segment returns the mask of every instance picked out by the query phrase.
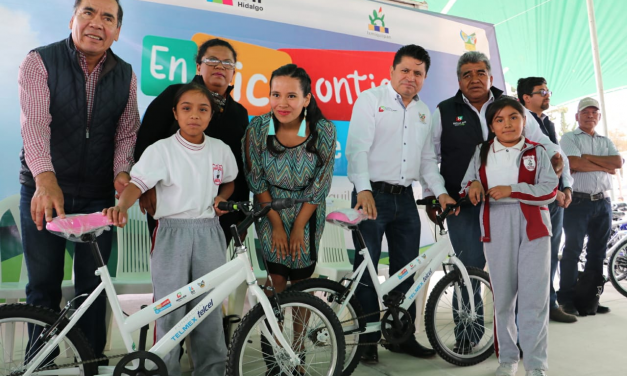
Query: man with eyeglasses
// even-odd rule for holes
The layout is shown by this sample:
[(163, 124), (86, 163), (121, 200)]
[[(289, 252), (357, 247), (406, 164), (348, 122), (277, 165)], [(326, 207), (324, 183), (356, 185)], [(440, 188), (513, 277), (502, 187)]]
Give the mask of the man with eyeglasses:
[[(557, 303), (556, 294), (553, 284), (558, 262), (558, 254), (561, 242), (564, 208), (567, 208), (571, 200), (572, 192), (571, 188), (564, 188), (561, 177), (557, 198), (554, 202), (548, 205), (551, 218), (552, 233), (551, 242), (550, 298), (549, 315), (551, 320), (558, 322), (573, 323), (577, 321), (576, 316), (564, 312)], [(541, 77), (520, 78), (517, 85), (517, 92), (519, 100), (531, 113), (540, 126), (543, 133), (550, 138), (553, 143), (558, 144), (555, 127), (552, 121), (542, 112), (549, 108), (551, 93), (548, 89), (546, 80)]]
[[(595, 129), (601, 117), (598, 101), (591, 98), (584, 98), (579, 103), (576, 118), (580, 127), (563, 135), (560, 143), (569, 160), (574, 179), (573, 188), (573, 201), (565, 211), (564, 218), (565, 247), (560, 262), (560, 287), (557, 296), (564, 312), (574, 315), (580, 315), (574, 304), (575, 288), (578, 276), (578, 262), (583, 247), (584, 237), (588, 235), (586, 262), (584, 273), (593, 273), (602, 278), (604, 263), (612, 221), (612, 212), (609, 192), (612, 188), (611, 177), (622, 165), (622, 159), (613, 142), (608, 138), (597, 133)], [(595, 313), (606, 313), (610, 311), (609, 307), (599, 305)]]
[[(494, 137), (489, 130), (485, 115), (488, 106), (502, 95), (503, 91), (493, 86), (490, 61), (486, 55), (478, 51), (468, 51), (458, 59), (457, 72), (459, 91), (452, 97), (440, 103), (434, 113), (431, 120), (432, 134), (436, 154), (440, 160), (440, 172), (445, 181), (445, 187), (454, 199), (458, 199), (464, 176), (478, 144)], [(483, 269), (486, 263), (481, 238), (480, 219), (480, 205), (475, 206), (469, 205), (462, 207), (458, 216), (449, 216), (447, 220), (451, 243), (458, 257), (465, 265)], [(526, 113), (525, 137), (532, 141), (543, 144), (550, 156), (555, 172), (560, 176), (564, 170), (564, 184), (570, 186), (570, 178), (565, 155), (562, 159), (560, 146), (555, 144), (541, 131), (539, 126), (530, 113)], [(473, 338), (457, 338), (454, 351), (463, 354), (470, 352), (484, 334), (479, 328)], [(501, 353), (510, 356), (518, 355), (518, 349), (502, 349)], [(480, 306), (481, 294), (475, 294), (475, 305)], [(498, 370), (497, 375), (514, 374), (506, 370)], [(429, 217), (434, 220), (435, 210), (428, 208)], [(424, 196), (429, 196), (430, 190), (424, 190)], [(482, 314), (481, 307), (478, 313)], [(541, 362), (537, 365), (541, 368)]]

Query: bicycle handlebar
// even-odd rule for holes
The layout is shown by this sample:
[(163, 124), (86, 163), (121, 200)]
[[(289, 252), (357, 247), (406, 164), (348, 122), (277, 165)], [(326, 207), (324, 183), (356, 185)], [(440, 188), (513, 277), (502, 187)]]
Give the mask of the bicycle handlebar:
[[(310, 198), (299, 199), (287, 198), (281, 199), (276, 199), (269, 203), (267, 203), (272, 209), (277, 211), (293, 207), (299, 203), (304, 203), (313, 200)], [(218, 209), (231, 212), (239, 211), (249, 205), (249, 202), (243, 202), (226, 201), (218, 203)]]
[[(440, 221), (444, 221), (449, 214), (454, 211), (463, 204), (470, 201), (467, 195), (464, 197), (459, 199), (456, 204), (448, 205), (446, 207), (442, 212), (442, 213), (437, 216)], [(422, 199), (416, 200), (416, 204), (419, 205), (433, 206), (433, 207), (441, 209), (441, 205), (437, 199), (426, 199)]]

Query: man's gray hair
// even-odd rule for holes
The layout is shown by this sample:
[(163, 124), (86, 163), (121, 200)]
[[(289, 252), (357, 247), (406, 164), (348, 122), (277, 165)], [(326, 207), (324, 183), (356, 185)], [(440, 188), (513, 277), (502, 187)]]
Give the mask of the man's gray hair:
[(491, 75), (491, 67), (490, 62), (488, 58), (484, 53), (477, 51), (470, 51), (465, 53), (459, 58), (457, 66), (457, 72), (458, 80), (461, 80), (461, 67), (466, 64), (471, 63), (477, 63), (484, 62), (486, 66), (489, 75)]

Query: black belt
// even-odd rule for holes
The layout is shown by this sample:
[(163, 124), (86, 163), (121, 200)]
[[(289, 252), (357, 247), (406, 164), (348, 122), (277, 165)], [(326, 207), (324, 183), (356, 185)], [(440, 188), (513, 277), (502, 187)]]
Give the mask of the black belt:
[(370, 182), (372, 187), (373, 191), (377, 191), (385, 193), (394, 194), (396, 195), (404, 193), (407, 189), (411, 189), (411, 185), (406, 187), (401, 185), (395, 185), (384, 182)]
[(576, 197), (590, 200), (591, 201), (596, 201), (601, 200), (609, 196), (606, 196), (604, 192), (602, 192), (594, 194), (590, 194), (578, 192), (573, 192), (571, 196)]

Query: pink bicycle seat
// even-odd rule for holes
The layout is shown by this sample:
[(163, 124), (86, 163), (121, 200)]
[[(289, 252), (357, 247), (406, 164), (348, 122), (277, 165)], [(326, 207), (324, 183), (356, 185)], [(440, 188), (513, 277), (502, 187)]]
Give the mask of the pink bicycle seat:
[(83, 214), (69, 215), (64, 218), (56, 217), (50, 222), (46, 223), (46, 229), (55, 234), (66, 238), (77, 237), (85, 233), (94, 232), (99, 235), (112, 224), (107, 217), (100, 212), (89, 214)]
[(346, 208), (331, 212), (326, 217), (326, 221), (330, 223), (338, 225), (344, 227), (351, 227), (357, 225), (362, 221), (368, 219), (368, 216), (361, 211), (350, 208)]

